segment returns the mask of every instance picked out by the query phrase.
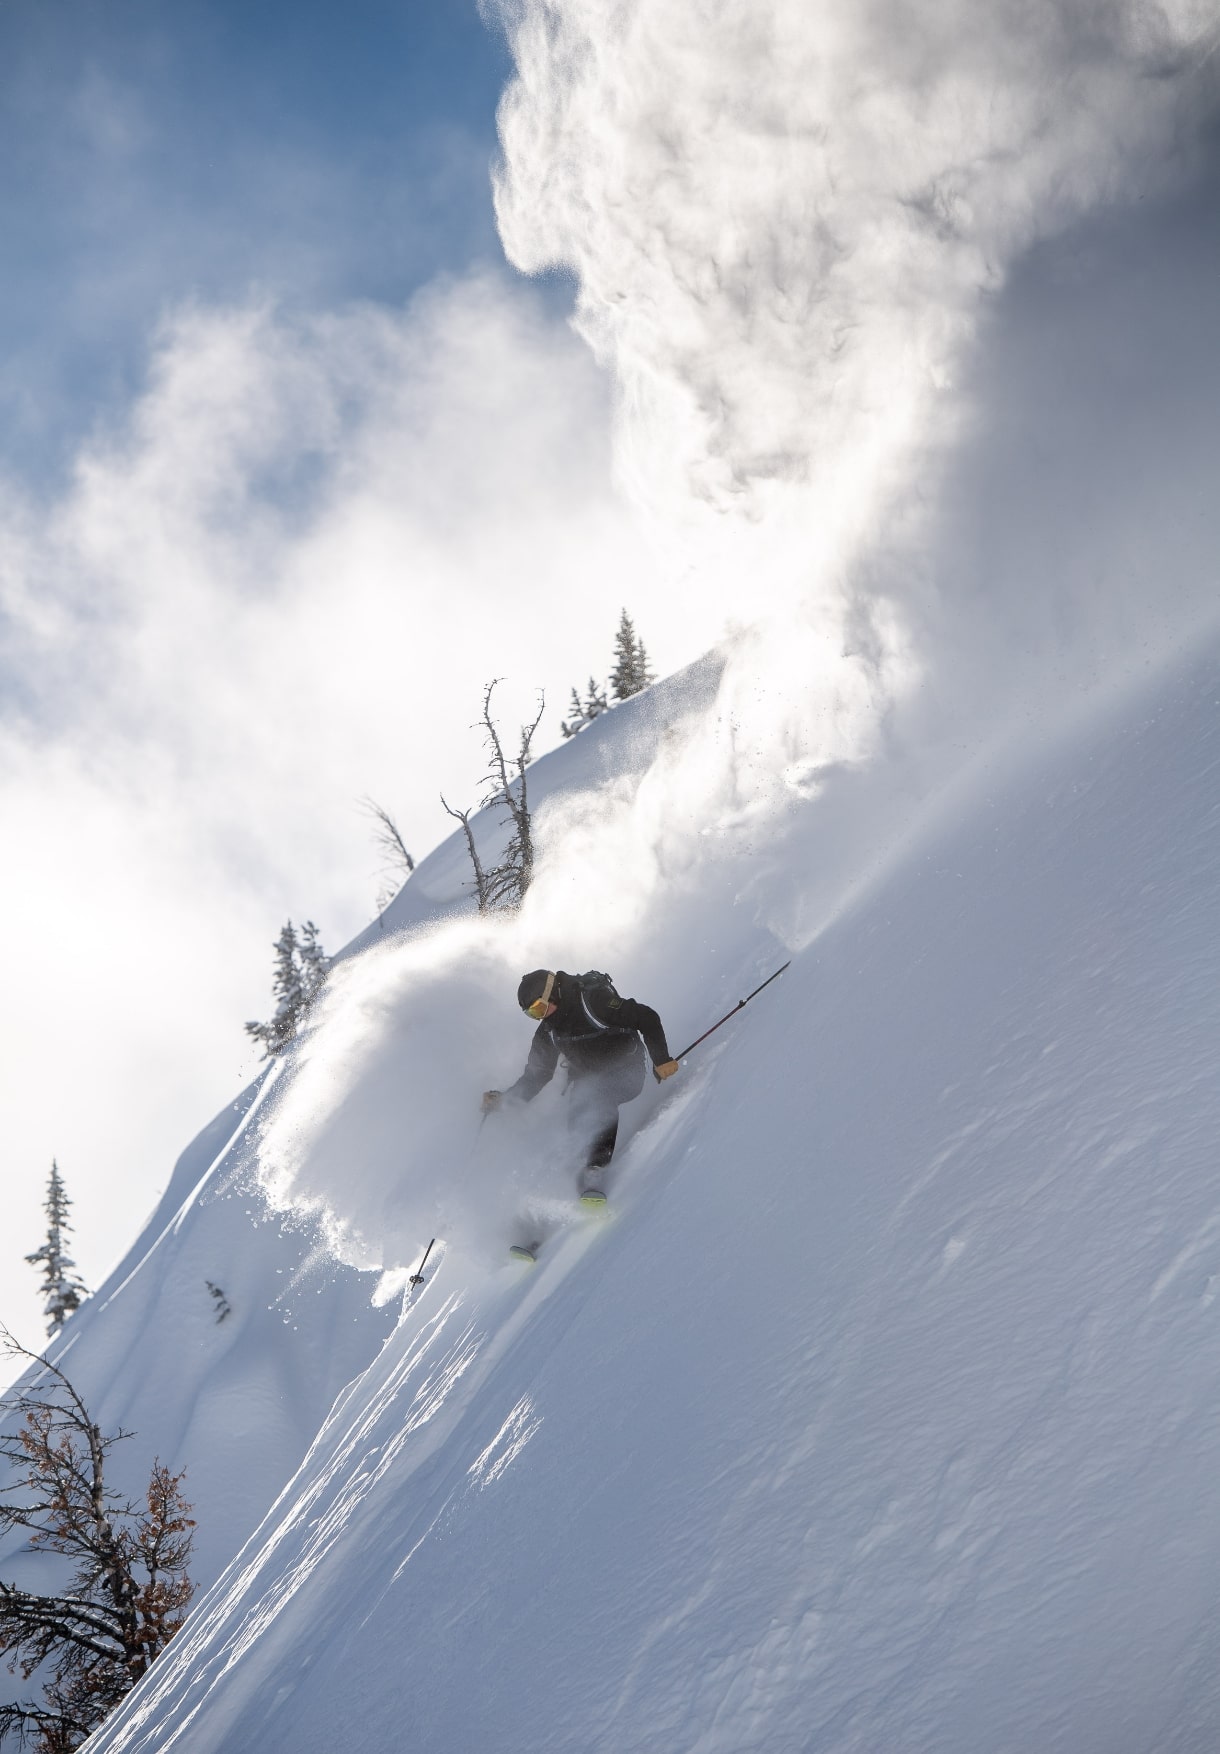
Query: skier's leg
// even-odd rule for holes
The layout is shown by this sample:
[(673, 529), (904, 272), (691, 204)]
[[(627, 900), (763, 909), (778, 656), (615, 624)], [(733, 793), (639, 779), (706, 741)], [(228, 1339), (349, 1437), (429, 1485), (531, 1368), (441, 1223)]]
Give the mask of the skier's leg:
[(582, 1190), (600, 1185), (601, 1172), (611, 1159), (616, 1142), (618, 1126), (618, 1106), (612, 1081), (601, 1074), (589, 1074), (573, 1081), (571, 1120), (573, 1142), (581, 1167), (579, 1179)]
[(586, 1159), (586, 1169), (599, 1170), (608, 1165), (612, 1158), (616, 1143), (619, 1122), (618, 1107), (614, 1105), (612, 1113), (602, 1120), (596, 1133), (589, 1147)]
[(637, 1097), (643, 1084), (645, 1059), (642, 1044), (636, 1042), (626, 1053), (616, 1052), (597, 1072), (584, 1074), (574, 1082), (572, 1120), (577, 1143), (583, 1153), (584, 1163), (580, 1178), (581, 1191), (601, 1190), (605, 1171), (612, 1158), (617, 1141), (620, 1105)]
[(589, 1164), (603, 1167), (609, 1163), (614, 1151), (618, 1132), (620, 1107), (638, 1097), (643, 1086), (645, 1061), (642, 1044), (636, 1042), (633, 1052), (618, 1059), (607, 1070), (599, 1092), (601, 1107), (599, 1128), (589, 1158)]

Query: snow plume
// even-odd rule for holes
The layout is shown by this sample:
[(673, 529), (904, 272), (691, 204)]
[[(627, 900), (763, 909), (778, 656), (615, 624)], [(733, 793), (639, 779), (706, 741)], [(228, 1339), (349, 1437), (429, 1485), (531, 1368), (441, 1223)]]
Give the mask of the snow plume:
[(517, 1222), (546, 1224), (571, 1210), (572, 1178), (555, 1141), (566, 1119), (560, 1080), (526, 1110), (512, 1108), (480, 1122), (482, 1082), (507, 1087), (521, 1070), (533, 1028), (516, 1009), (514, 996), (522, 967), (538, 964), (538, 950), (521, 930), (471, 918), (374, 948), (334, 970), (309, 1039), (296, 1050), (261, 1133), (257, 1171), (274, 1205), (319, 1219), (333, 1255), (353, 1266), (401, 1275), (434, 1235), (483, 1262), (501, 1263), (507, 1238)]
[(877, 515), (879, 496), (927, 428), (930, 404), (952, 375), (981, 293), (997, 285), (1017, 251), (1129, 184), (1169, 142), (1184, 79), (1218, 28), (1215, 6), (1195, 0), (1159, 5), (1052, 0), (980, 8), (958, 0), (931, 7), (898, 0), (813, 6), (801, 0), (521, 0), (508, 9), (518, 73), (501, 106), (504, 161), (497, 185), (498, 216), (509, 258), (528, 273), (562, 265), (578, 275), (577, 326), (618, 379), (623, 473), (667, 518), (687, 495), (762, 516), (772, 505), (771, 483), (809, 488), (807, 536), (826, 564)]
[[(503, 0), (517, 73), (502, 102), (497, 211), (507, 254), (526, 273), (563, 268), (577, 278), (575, 326), (616, 379), (618, 476), (647, 511), (688, 599), (748, 628), (734, 636), (718, 713), (701, 748), (687, 745), (658, 815), (673, 823), (696, 797), (702, 831), (782, 813), (822, 789), (826, 776), (873, 755), (922, 680), (954, 695), (935, 734), (942, 741), (978, 740), (1018, 677), (1036, 688), (1046, 646), (1077, 644), (1075, 671), (1087, 670), (1108, 604), (1094, 614), (1092, 577), (1112, 556), (1003, 581), (1021, 606), (1015, 617), (975, 578), (953, 576), (961, 529), (932, 549), (945, 471), (977, 436), (978, 410), (960, 388), (980, 322), (1019, 257), (1096, 209), (1171, 183), (1208, 104), (1220, 26), (1215, 0), (1036, 1), (987, 7), (881, 0), (812, 6), (800, 0)], [(1163, 580), (1136, 585), (1143, 613)], [(1006, 487), (1012, 497), (1028, 460), (1017, 460)], [(1012, 552), (1032, 557), (1023, 529)]]

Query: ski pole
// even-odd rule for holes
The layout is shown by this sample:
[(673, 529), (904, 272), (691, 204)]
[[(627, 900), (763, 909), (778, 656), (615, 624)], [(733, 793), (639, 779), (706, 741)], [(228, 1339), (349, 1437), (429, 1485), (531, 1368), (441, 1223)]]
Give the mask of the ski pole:
[(785, 963), (727, 1013), (674, 1058), (679, 1061), (688, 1056), (690, 1052), (735, 1015), (759, 993), (790, 966), (790, 961)]
[(424, 1269), (432, 1249), (435, 1244), (435, 1236), (430, 1242), (418, 1269), (409, 1279), (409, 1285), (414, 1288), (424, 1283)]

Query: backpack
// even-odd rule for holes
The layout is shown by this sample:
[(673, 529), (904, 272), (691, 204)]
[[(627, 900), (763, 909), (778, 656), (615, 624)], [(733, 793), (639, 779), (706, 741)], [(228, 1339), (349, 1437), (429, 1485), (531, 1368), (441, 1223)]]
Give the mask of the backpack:
[(600, 988), (608, 988), (615, 999), (620, 998), (615, 991), (612, 977), (601, 971), (589, 970), (574, 977), (581, 991), (588, 991)]
[(595, 992), (606, 994), (606, 1009), (613, 1013), (624, 1002), (615, 988), (611, 977), (603, 971), (589, 970), (574, 977), (580, 992), (582, 1011), (597, 1030), (615, 1033), (631, 1032), (625, 1030), (625, 1026), (602, 1020), (593, 1014), (585, 1000), (585, 995)]

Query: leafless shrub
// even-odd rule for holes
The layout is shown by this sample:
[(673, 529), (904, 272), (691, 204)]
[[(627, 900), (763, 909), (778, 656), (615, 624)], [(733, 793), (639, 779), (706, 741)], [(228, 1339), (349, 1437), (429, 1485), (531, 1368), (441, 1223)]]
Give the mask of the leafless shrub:
[(407, 848), (397, 825), (389, 813), (372, 798), (367, 796), (360, 800), (360, 808), (375, 821), (374, 842), (383, 861), (380, 873), (382, 885), (377, 898), (378, 913), (383, 912), (405, 880), (415, 870), (415, 861)]
[(187, 1572), (194, 1524), (180, 1490), (183, 1476), (154, 1461), (143, 1507), (121, 1498), (105, 1483), (106, 1458), (116, 1443), (132, 1435), (122, 1430), (104, 1436), (66, 1375), (44, 1357), (28, 1352), (0, 1329), (2, 1349), (40, 1366), (40, 1374), (0, 1400), (0, 1413), (16, 1419), (15, 1428), (0, 1436), (0, 1458), (8, 1467), (0, 1491), (0, 1530), (21, 1529), (28, 1534), (28, 1550), (66, 1558), (75, 1568), (65, 1588), (43, 1595), (0, 1581), (0, 1652), (25, 1679), (47, 1664), (42, 1702), (0, 1705), (0, 1744), (10, 1736), (44, 1754), (68, 1754), (79, 1747), (133, 1686), (181, 1626), (192, 1589)]
[(441, 801), (447, 812), (462, 824), (474, 873), (474, 886), (480, 914), (499, 909), (510, 910), (520, 905), (533, 879), (534, 849), (525, 771), (531, 760), (532, 741), (545, 709), (545, 698), (540, 692), (538, 710), (532, 722), (521, 726), (515, 756), (508, 757), (490, 706), (497, 678), (485, 686), (481, 721), (489, 759), (481, 808), (503, 807), (508, 813), (500, 822), (511, 824), (511, 834), (502, 858), (490, 868), (482, 863), (470, 824), (471, 810), (457, 811), (442, 796)]

